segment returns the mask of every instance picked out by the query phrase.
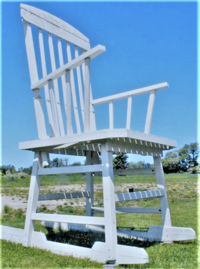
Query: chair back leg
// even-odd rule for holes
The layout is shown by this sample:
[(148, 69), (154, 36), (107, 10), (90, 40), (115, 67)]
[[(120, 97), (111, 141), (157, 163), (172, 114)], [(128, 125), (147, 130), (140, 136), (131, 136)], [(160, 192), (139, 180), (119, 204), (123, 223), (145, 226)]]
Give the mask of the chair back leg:
[(114, 187), (113, 165), (112, 152), (108, 151), (109, 148), (108, 143), (102, 145), (101, 149), (102, 159), (102, 169), (103, 191), (104, 210), (105, 226), (105, 235), (106, 249), (107, 261), (111, 261), (115, 262), (116, 258), (117, 237), (116, 220), (116, 213)]
[(163, 191), (163, 196), (159, 198), (160, 200), (161, 210), (163, 223), (163, 227), (170, 227), (172, 226), (171, 221), (170, 213), (167, 196), (165, 182), (164, 178), (164, 174), (162, 166), (161, 157), (154, 157), (155, 172), (156, 176), (158, 189)]
[(34, 230), (34, 222), (32, 219), (32, 214), (36, 212), (38, 199), (39, 194), (40, 180), (40, 176), (37, 175), (37, 172), (41, 165), (41, 157), (39, 152), (35, 152), (35, 154), (33, 162), (31, 178), (30, 184), (28, 201), (27, 208), (26, 218), (25, 222), (24, 235), (23, 245), (26, 247), (30, 246), (31, 242), (31, 237)]
[[(91, 216), (93, 215), (92, 211), (93, 201), (93, 177), (91, 173), (86, 173), (86, 191), (90, 193), (90, 197), (86, 198), (86, 214), (87, 216)], [(92, 163), (91, 158), (91, 152), (89, 151), (87, 151), (86, 156), (86, 164), (89, 165)]]

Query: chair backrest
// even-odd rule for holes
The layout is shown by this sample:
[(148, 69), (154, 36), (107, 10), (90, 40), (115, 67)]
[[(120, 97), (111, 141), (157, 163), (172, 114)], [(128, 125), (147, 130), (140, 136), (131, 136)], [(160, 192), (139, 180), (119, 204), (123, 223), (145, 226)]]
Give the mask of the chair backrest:
[[(51, 72), (55, 71), (66, 64), (71, 62), (90, 49), (90, 43), (88, 38), (64, 21), (48, 13), (31, 6), (20, 4), (21, 14), (24, 26), (26, 50), (27, 54), (31, 84), (32, 86), (39, 81), (39, 77), (44, 78)], [(85, 108), (84, 101), (85, 75), (86, 65), (85, 60), (81, 65), (67, 71), (59, 78), (52, 79), (43, 87), (33, 88), (33, 95), (36, 118), (39, 139), (45, 139), (49, 131), (50, 136), (59, 136), (70, 135), (74, 133), (72, 121), (75, 121), (76, 132), (81, 133), (84, 127), (84, 114)], [(92, 96), (91, 87), (89, 84), (90, 90), (90, 104), (89, 113), (91, 127), (89, 131), (96, 130), (95, 116), (92, 101)], [(48, 69), (50, 64), (51, 70)]]

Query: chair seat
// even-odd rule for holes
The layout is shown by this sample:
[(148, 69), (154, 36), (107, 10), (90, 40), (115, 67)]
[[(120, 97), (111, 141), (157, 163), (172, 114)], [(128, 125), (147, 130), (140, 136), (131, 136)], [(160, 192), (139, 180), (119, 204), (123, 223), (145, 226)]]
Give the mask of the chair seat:
[(101, 151), (101, 144), (108, 142), (110, 142), (110, 151), (115, 152), (138, 153), (144, 155), (154, 155), (153, 152), (162, 153), (162, 150), (168, 150), (177, 146), (176, 141), (168, 139), (127, 129), (105, 129), (91, 132), (58, 137), (47, 137), (46, 139), (23, 142), (19, 143), (19, 149), (28, 150), (46, 150), (50, 153), (57, 153), (73, 155), (77, 155), (77, 151)]

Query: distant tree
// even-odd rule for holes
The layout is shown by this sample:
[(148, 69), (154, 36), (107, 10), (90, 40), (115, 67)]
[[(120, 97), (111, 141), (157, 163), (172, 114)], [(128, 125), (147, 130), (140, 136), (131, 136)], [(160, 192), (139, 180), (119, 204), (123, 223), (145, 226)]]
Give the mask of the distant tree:
[(174, 173), (182, 171), (186, 172), (190, 168), (198, 166), (199, 148), (199, 147), (198, 143), (191, 143), (188, 145), (189, 144), (185, 144), (183, 148), (182, 148), (177, 151), (170, 152), (166, 153), (165, 157), (166, 158), (162, 159), (163, 169), (165, 173)]
[(1, 167), (0, 165), (0, 170), (2, 174), (6, 175), (6, 173), (8, 170), (8, 166), (4, 165), (2, 165)]
[(31, 175), (32, 171), (32, 166), (28, 167), (30, 168), (23, 168), (22, 172), (27, 173), (29, 175)]
[(165, 154), (165, 158), (177, 158), (179, 155), (178, 151), (174, 151), (172, 152), (168, 152)]
[(113, 168), (118, 169), (126, 169), (128, 164), (127, 161), (128, 156), (126, 154), (122, 153), (123, 154), (119, 154), (114, 158), (113, 159)]
[(190, 167), (197, 166), (198, 166), (199, 149), (199, 144), (195, 142), (196, 143), (185, 144), (183, 148), (179, 150), (179, 157), (180, 155), (181, 159), (185, 159), (185, 161), (187, 160)]
[(164, 172), (167, 173), (175, 173), (179, 172), (180, 168), (180, 161), (178, 157), (176, 158), (168, 158), (170, 157), (162, 159), (162, 163)]
[(69, 165), (71, 166), (81, 166), (81, 163), (79, 162), (75, 162), (71, 164)]
[(60, 158), (56, 158), (51, 161), (50, 162), (50, 167), (61, 167), (68, 166), (68, 159), (67, 158), (63, 159), (62, 158), (58, 159)]
[(150, 163), (146, 163), (143, 161), (139, 161), (135, 163), (131, 162), (128, 163), (128, 168), (134, 169), (145, 168), (150, 168), (151, 166), (151, 164)]
[(6, 174), (8, 172), (12, 174), (13, 174), (17, 172), (14, 166), (12, 165), (2, 165), (1, 167), (0, 165), (0, 169), (1, 173)]

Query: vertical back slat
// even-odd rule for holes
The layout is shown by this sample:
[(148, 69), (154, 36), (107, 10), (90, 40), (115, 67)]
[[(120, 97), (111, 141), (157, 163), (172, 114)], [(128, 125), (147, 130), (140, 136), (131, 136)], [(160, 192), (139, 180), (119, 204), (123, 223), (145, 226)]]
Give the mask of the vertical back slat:
[(85, 89), (84, 100), (85, 104), (84, 117), (84, 132), (89, 132), (90, 130), (90, 58), (86, 58), (85, 61)]
[[(93, 105), (91, 103), (93, 99), (92, 92), (92, 88), (90, 83), (90, 131), (94, 131), (96, 130), (96, 126), (95, 113)], [(85, 86), (85, 61), (82, 65), (83, 82), (84, 84)], [(81, 54), (85, 52), (85, 50), (80, 48)]]
[[(56, 107), (58, 118), (59, 125), (60, 129), (60, 135), (63, 136), (65, 135), (63, 123), (60, 102), (58, 86), (57, 78), (53, 81), (55, 94)], [(56, 69), (55, 59), (53, 45), (52, 35), (50, 34), (48, 34), (48, 38), (50, 53), (50, 57), (51, 61), (52, 71), (55, 71)]]
[[(52, 136), (56, 136), (55, 126), (54, 125), (52, 113), (50, 99), (48, 85), (45, 85), (44, 87), (45, 99), (47, 111), (48, 118), (51, 131), (52, 135)], [(45, 54), (44, 49), (43, 36), (42, 29), (38, 29), (39, 35), (39, 40), (40, 54), (41, 56), (42, 72), (44, 78), (47, 74), (46, 67)]]
[[(27, 54), (29, 70), (31, 82), (31, 84), (33, 84), (38, 81), (38, 75), (36, 61), (34, 48), (32, 35), (31, 26), (27, 22), (23, 21), (24, 30), (25, 36), (25, 42)], [(38, 89), (33, 91), (34, 107), (35, 109), (36, 119), (38, 134), (39, 139), (47, 138), (46, 137), (46, 130), (44, 114), (42, 106), (42, 102), (41, 98), (40, 89)]]
[[(77, 73), (78, 86), (79, 92), (80, 104), (81, 110), (82, 120), (84, 123), (84, 105), (83, 94), (82, 85), (81, 78), (80, 67), (79, 65), (76, 69)], [(75, 58), (77, 58), (79, 56), (78, 51), (78, 49), (76, 45), (75, 48)]]
[(56, 102), (54, 92), (54, 87), (52, 79), (48, 84), (49, 86), (50, 96), (51, 100), (52, 114), (55, 130), (55, 134), (56, 138), (58, 136), (60, 136), (59, 133), (59, 129), (57, 117), (56, 104)]
[(113, 129), (114, 127), (114, 122), (113, 107), (113, 101), (110, 101), (109, 104), (109, 125), (110, 129)]
[(67, 71), (66, 74), (66, 99), (65, 104), (66, 102), (66, 106), (65, 110), (66, 108), (67, 122), (67, 135), (69, 135), (73, 134), (72, 124), (71, 119), (71, 99), (70, 82), (70, 71)]
[(155, 98), (155, 90), (151, 91), (150, 93), (148, 106), (147, 113), (145, 127), (144, 133), (149, 134), (150, 132), (151, 123), (152, 119), (153, 110)]
[(132, 96), (130, 96), (128, 97), (127, 110), (127, 116), (126, 129), (130, 129), (131, 122), (131, 118), (132, 104)]
[[(70, 82), (72, 94), (73, 105), (74, 109), (75, 121), (76, 123), (77, 133), (81, 133), (80, 122), (78, 112), (77, 101), (75, 89), (74, 79), (73, 70), (70, 70)], [(71, 52), (70, 45), (67, 41), (67, 53), (68, 61), (69, 63), (72, 59), (71, 56)]]
[[(69, 95), (70, 99), (71, 99), (70, 94), (70, 80), (68, 80), (69, 85), (67, 86), (66, 82), (65, 75), (62, 75), (61, 78), (63, 94), (64, 105), (66, 117), (68, 122), (69, 121), (71, 120), (71, 112), (68, 116), (67, 111), (68, 111), (67, 108), (67, 92), (68, 91), (69, 91)], [(60, 38), (58, 38), (58, 51), (60, 67), (64, 65), (62, 49), (62, 46)], [(72, 132), (68, 130), (68, 126), (67, 128), (67, 134), (71, 133)], [(69, 100), (68, 101), (70, 101), (70, 108), (71, 106), (71, 100)], [(67, 89), (66, 87), (68, 87), (68, 89), (67, 91)], [(71, 127), (70, 128), (71, 130)]]

